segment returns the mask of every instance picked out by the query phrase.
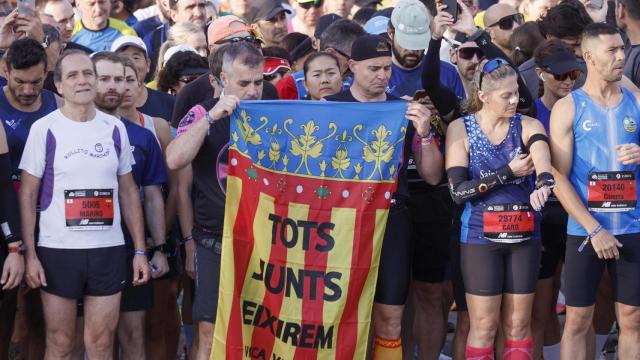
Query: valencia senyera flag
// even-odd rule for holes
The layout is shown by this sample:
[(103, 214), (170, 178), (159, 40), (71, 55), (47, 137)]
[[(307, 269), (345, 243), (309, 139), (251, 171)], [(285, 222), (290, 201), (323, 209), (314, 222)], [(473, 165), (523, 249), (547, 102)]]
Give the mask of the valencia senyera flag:
[(231, 119), (221, 277), (212, 359), (363, 359), (365, 354), (382, 240), (402, 154), (407, 123), (404, 117), (405, 102), (365, 103), (341, 103), (298, 101), (256, 102), (242, 102)]

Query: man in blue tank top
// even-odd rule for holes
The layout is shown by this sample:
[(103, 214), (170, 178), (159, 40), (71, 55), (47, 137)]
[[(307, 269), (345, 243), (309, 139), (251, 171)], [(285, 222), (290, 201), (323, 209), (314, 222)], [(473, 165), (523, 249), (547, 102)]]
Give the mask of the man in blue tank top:
[(637, 203), (640, 154), (638, 123), (640, 119), (640, 96), (618, 85), (623, 75), (625, 55), (623, 41), (616, 28), (603, 24), (593, 24), (586, 27), (582, 39), (582, 49), (588, 72), (584, 87), (557, 102), (552, 111), (550, 124), (551, 146), (557, 182), (556, 194), (570, 216), (567, 228), (564, 292), (567, 306), (567, 317), (561, 344), (561, 358), (587, 359), (587, 335), (591, 327), (598, 284), (606, 265), (612, 280), (617, 320), (620, 327), (618, 355), (621, 359), (640, 358), (640, 282), (640, 208)]
[(45, 50), (38, 41), (27, 38), (23, 38), (14, 42), (7, 51), (4, 71), (7, 75), (7, 83), (0, 94), (0, 118), (7, 134), (14, 183), (19, 181), (19, 171), (17, 170), (31, 126), (35, 121), (57, 109), (57, 102), (55, 94), (43, 89), (44, 81), (47, 74), (47, 58)]

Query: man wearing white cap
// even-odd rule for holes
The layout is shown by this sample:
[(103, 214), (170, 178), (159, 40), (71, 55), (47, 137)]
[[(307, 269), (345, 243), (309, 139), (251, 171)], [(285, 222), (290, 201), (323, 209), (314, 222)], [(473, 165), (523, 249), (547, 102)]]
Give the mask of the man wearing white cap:
[[(392, 50), (392, 74), (387, 92), (398, 97), (408, 96), (412, 98), (416, 91), (422, 89), (422, 82), (421, 78), (424, 64), (424, 54), (431, 38), (430, 27), (430, 15), (426, 7), (418, 0), (399, 0), (395, 7), (388, 24), (387, 33), (393, 43)], [(464, 97), (464, 88), (455, 67), (450, 64), (442, 63), (440, 81), (448, 87), (459, 97)]]
[[(141, 113), (154, 117), (170, 121), (175, 103), (175, 99), (173, 96), (150, 89), (145, 86), (142, 80), (140, 84), (141, 89), (139, 97), (136, 102), (136, 106)], [(111, 51), (127, 56), (133, 61), (136, 66), (139, 79), (144, 79), (149, 71), (150, 65), (150, 60), (147, 54), (147, 48), (143, 40), (135, 36), (122, 36), (115, 41), (111, 47)]]

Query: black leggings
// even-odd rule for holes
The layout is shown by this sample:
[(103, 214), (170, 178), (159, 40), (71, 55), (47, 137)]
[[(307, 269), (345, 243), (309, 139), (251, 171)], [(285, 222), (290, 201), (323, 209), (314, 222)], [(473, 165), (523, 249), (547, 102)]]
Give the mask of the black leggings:
[(411, 223), (408, 209), (403, 205), (399, 205), (391, 208), (387, 222), (381, 251), (376, 290), (375, 297), (375, 302), (387, 305), (404, 305), (407, 298), (410, 280), (412, 255), (411, 236)]
[(485, 296), (493, 296), (505, 293), (514, 294), (527, 294), (534, 293), (540, 264), (541, 244), (540, 240), (528, 240), (519, 243), (511, 244), (503, 243), (481, 244), (461, 244), (461, 264), (466, 292), (474, 295)]

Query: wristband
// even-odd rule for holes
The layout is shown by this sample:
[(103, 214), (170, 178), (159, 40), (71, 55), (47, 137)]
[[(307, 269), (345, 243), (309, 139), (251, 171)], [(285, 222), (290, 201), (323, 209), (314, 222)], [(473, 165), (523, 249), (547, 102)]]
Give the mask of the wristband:
[(591, 239), (597, 235), (603, 228), (601, 225), (598, 225), (592, 232), (588, 234), (584, 241), (582, 242), (578, 249), (578, 252), (582, 252), (587, 244), (591, 241)]
[(147, 255), (145, 250), (134, 250), (134, 256), (138, 255), (142, 256), (146, 256)]
[(190, 241), (193, 241), (193, 239), (192, 235), (188, 235), (183, 238), (181, 242), (183, 243), (181, 244), (184, 244)]

